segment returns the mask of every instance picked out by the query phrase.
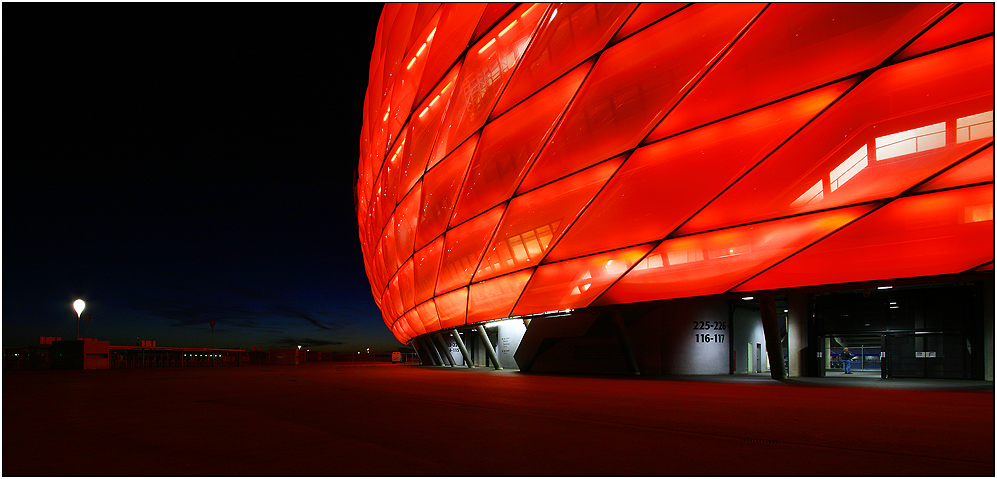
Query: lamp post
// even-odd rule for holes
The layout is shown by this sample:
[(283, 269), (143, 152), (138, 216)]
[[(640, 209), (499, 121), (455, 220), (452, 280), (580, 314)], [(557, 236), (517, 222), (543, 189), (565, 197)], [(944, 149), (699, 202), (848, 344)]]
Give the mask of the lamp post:
[(78, 299), (74, 301), (73, 306), (74, 310), (76, 311), (78, 316), (77, 331), (77, 340), (81, 339), (80, 338), (80, 316), (85, 307), (85, 303), (82, 299)]

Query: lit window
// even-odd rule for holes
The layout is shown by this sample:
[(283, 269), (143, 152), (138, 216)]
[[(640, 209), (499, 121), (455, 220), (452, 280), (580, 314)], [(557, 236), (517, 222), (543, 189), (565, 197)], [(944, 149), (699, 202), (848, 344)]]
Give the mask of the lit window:
[(993, 203), (988, 204), (974, 205), (965, 207), (965, 222), (968, 223), (980, 222), (993, 220)]
[(823, 199), (823, 191), (822, 180), (818, 180), (815, 184), (792, 203), (790, 207), (799, 207), (810, 203), (819, 201)]
[(675, 265), (698, 261), (703, 261), (703, 251), (698, 248), (691, 248), (689, 249), (673, 250), (667, 252), (667, 256), (669, 265)]
[(957, 142), (960, 143), (983, 138), (993, 137), (993, 110), (986, 112), (977, 114), (957, 119)]
[(527, 247), (528, 252), (531, 259), (535, 258), (539, 258), (542, 253), (542, 249), (540, 244), (537, 240), (535, 233), (532, 230), (523, 234), (524, 242)]
[(512, 238), (511, 237), (509, 243), (514, 257), (516, 262), (519, 263), (525, 262), (528, 258), (525, 247), (522, 242), (522, 236), (516, 236)]
[[(545, 225), (537, 230), (537, 234), (540, 241), (543, 249), (546, 249), (549, 245), (553, 237), (553, 233), (551, 225)], [(556, 228), (560, 221), (553, 223), (553, 227)]]
[(830, 172), (830, 192), (834, 191), (867, 166), (868, 166), (868, 146), (864, 145)]
[(661, 254), (655, 254), (647, 258), (647, 268), (659, 268), (663, 266), (663, 262)]
[(877, 161), (942, 147), (945, 146), (945, 122), (935, 124), (880, 137), (876, 139), (876, 155)]

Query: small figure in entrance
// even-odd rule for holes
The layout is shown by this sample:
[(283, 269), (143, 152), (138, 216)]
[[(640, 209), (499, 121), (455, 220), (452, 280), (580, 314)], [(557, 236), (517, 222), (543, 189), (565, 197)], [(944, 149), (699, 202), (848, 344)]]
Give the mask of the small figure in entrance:
[(854, 357), (849, 351), (849, 348), (845, 347), (843, 351), (840, 356), (844, 370), (844, 374), (851, 374), (851, 364), (850, 360)]

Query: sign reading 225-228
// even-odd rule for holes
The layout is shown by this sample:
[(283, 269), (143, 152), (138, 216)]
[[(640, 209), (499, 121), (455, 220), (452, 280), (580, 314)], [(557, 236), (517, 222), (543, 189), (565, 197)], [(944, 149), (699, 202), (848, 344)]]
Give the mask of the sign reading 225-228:
[(694, 330), (716, 330), (721, 331), (727, 329), (727, 324), (723, 321), (693, 321), (694, 325)]
[[(693, 330), (720, 331), (724, 331), (728, 328), (726, 322), (720, 321), (693, 321), (694, 326)], [(725, 333), (711, 334), (704, 334), (696, 333), (696, 342), (709, 343), (723, 343), (725, 339)]]

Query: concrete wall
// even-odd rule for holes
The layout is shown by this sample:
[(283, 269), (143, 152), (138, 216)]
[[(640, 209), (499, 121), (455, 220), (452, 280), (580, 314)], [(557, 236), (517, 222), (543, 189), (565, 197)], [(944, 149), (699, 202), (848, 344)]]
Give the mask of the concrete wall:
[[(553, 317), (533, 319), (516, 352), (516, 360), (520, 367), (530, 371), (541, 372), (592, 374), (627, 374), (627, 368), (618, 340), (606, 317), (593, 312), (583, 312), (575, 314)], [(651, 334), (642, 332), (640, 336), (647, 336)], [(652, 326), (658, 326), (652, 322), (646, 322)]]
[(456, 365), (460, 366), (464, 364), (464, 359), (462, 354), (456, 341), (449, 332), (443, 335), (446, 343), (447, 348)]
[(497, 323), (497, 329), (498, 333), (497, 344), (492, 344), (496, 349), (499, 361), (503, 368), (520, 368), (514, 357), (519, 346), (526, 331), (526, 327), (522, 320), (515, 320), (503, 321)]
[[(715, 374), (729, 374), (729, 349), (731, 337), (727, 301), (703, 301), (670, 304), (659, 308), (644, 320), (660, 321), (661, 331), (657, 338), (659, 344), (660, 374), (692, 375)], [(641, 337), (635, 338), (631, 335), (632, 342), (645, 342)], [(640, 353), (637, 358), (639, 364), (646, 355)]]
[(809, 316), (807, 295), (798, 293), (788, 296), (788, 352), (789, 364), (788, 377), (805, 377), (814, 374), (810, 371), (812, 361), (805, 356), (810, 353), (808, 320)]
[(625, 348), (614, 319), (619, 313), (641, 375), (691, 375), (728, 374), (730, 370), (730, 343), (731, 337), (728, 301), (709, 300), (668, 302), (650, 307), (623, 308), (595, 313), (581, 313), (572, 317), (544, 319), (534, 319), (523, 343), (529, 346), (520, 354), (532, 372), (546, 372), (614, 374), (631, 374), (627, 362)]

